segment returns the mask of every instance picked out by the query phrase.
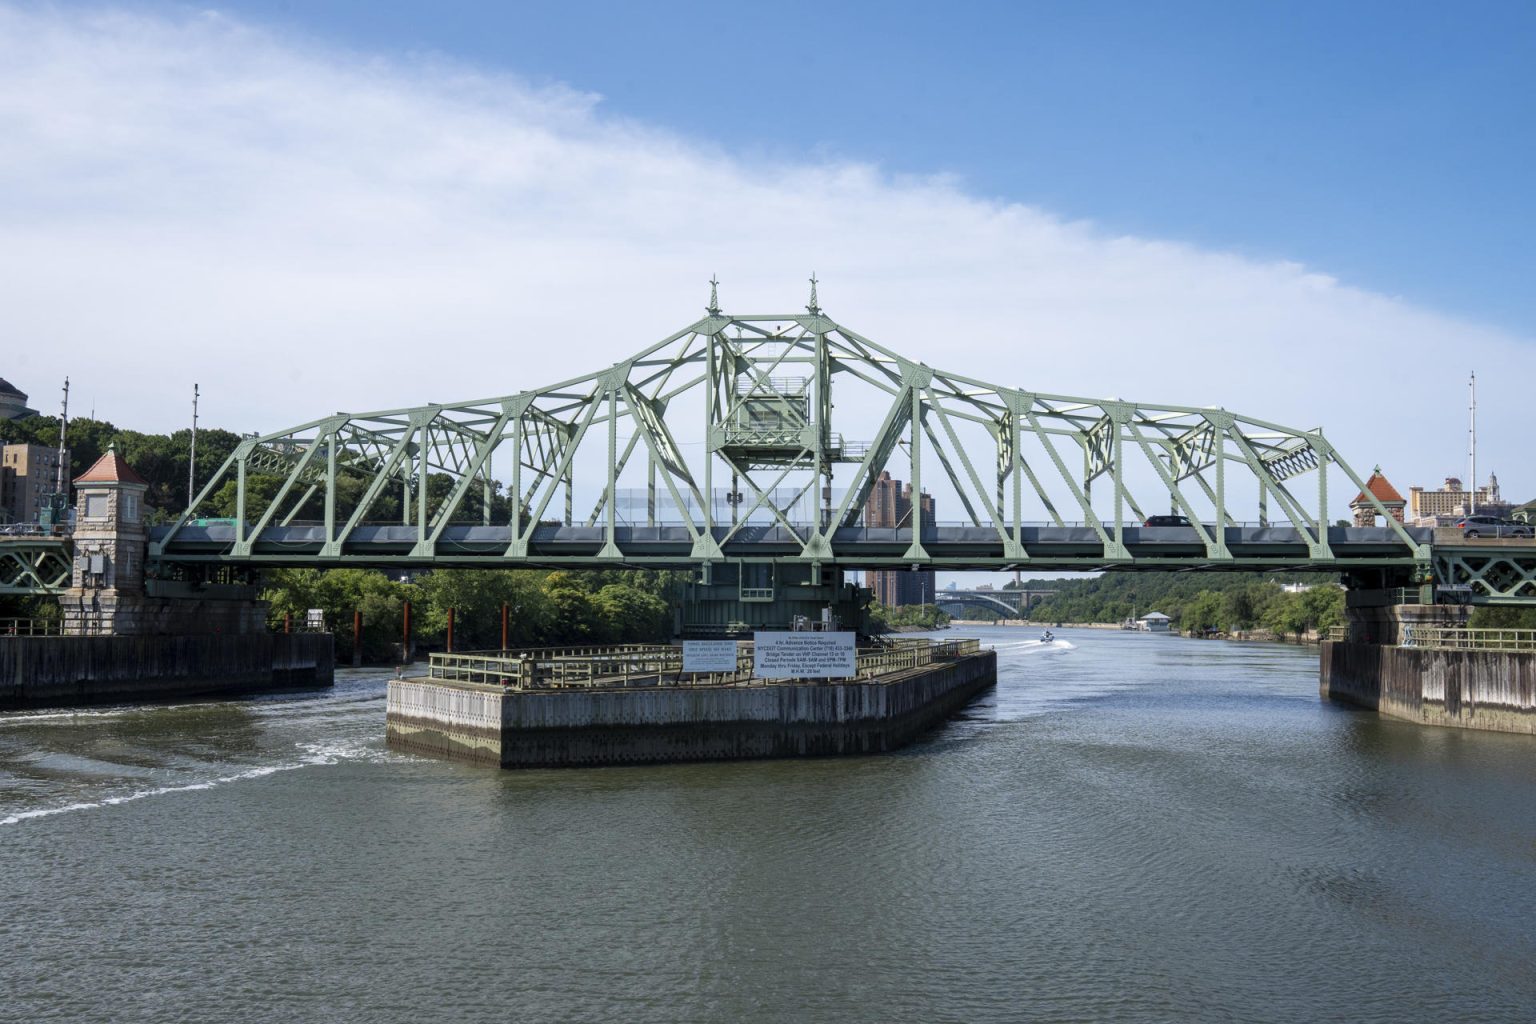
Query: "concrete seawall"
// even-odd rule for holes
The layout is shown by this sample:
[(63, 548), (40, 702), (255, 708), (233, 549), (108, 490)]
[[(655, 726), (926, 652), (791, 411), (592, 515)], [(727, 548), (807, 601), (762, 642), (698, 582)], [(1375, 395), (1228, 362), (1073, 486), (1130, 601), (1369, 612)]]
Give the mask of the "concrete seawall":
[(386, 733), (391, 747), (509, 767), (546, 767), (873, 753), (895, 750), (956, 712), (996, 680), (996, 653), (989, 651), (872, 680), (847, 683), (664, 687), (580, 690), (516, 691), (488, 685), (420, 679), (390, 681)]
[(1323, 696), (1377, 710), (1383, 715), (1411, 722), (1498, 731), (1536, 734), (1536, 654), (1406, 647), (1327, 641), (1320, 646), (1320, 692)]
[(327, 633), (278, 633), (177, 636), (14, 637), (0, 640), (0, 709), (48, 706), (64, 706), (330, 686), (334, 680), (333, 637)]

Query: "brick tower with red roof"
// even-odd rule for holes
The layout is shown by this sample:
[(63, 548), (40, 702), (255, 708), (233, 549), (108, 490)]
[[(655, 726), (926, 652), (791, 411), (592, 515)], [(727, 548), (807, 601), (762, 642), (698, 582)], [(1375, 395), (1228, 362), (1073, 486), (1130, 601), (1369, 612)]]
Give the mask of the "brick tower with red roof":
[(1371, 527), (1376, 525), (1380, 513), (1376, 505), (1367, 494), (1374, 497), (1393, 519), (1400, 523), (1404, 521), (1404, 512), (1407, 502), (1385, 477), (1378, 464), (1364, 488), (1349, 505), (1354, 514), (1354, 525), (1358, 527)]
[(128, 465), (112, 446), (75, 481), (77, 510), (74, 531), (74, 566), (70, 590), (61, 598), (66, 632), (78, 634), (140, 633), (144, 592), (144, 566), (147, 536), (144, 520), (144, 497), (149, 483)]

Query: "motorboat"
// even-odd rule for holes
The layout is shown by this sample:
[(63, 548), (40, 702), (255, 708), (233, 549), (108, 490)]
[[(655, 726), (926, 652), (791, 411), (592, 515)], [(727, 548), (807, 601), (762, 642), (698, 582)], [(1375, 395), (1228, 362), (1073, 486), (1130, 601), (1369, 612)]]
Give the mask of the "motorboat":
[(1055, 639), (1054, 634), (1049, 630), (1045, 630), (1040, 637), (1040, 643), (1052, 643)]

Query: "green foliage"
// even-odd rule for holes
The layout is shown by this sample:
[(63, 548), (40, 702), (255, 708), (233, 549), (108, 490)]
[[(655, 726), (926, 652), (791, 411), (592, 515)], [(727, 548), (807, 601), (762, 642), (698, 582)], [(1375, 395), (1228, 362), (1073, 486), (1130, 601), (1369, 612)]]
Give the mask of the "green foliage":
[(352, 651), (354, 610), (362, 612), (364, 657), (370, 661), (389, 660), (393, 644), (400, 642), (404, 601), (419, 601), (418, 588), (391, 580), (381, 572), (361, 569), (282, 569), (267, 573), (263, 599), (270, 602), (269, 624), (280, 627), (286, 615), (291, 615), (296, 628), (303, 625), (308, 609), (322, 609), (327, 628), (335, 634), (338, 657), (345, 659)]
[(9, 594), (0, 596), (0, 619), (13, 618), (30, 618), (56, 620), (62, 618), (62, 611), (57, 599), (48, 595), (26, 595)]
[(267, 572), (263, 598), (271, 603), (269, 623), (280, 627), (286, 614), (302, 625), (308, 608), (322, 609), (328, 627), (336, 634), (338, 654), (345, 660), (352, 650), (353, 611), (362, 612), (364, 657), (370, 661), (387, 661), (402, 638), (404, 601), (413, 602), (413, 632), (418, 643), (432, 648), (446, 643), (448, 609), (454, 609), (456, 650), (494, 649), (501, 646), (501, 606), (508, 606), (508, 645), (513, 648), (583, 644), (666, 642), (673, 628), (672, 601), (680, 573), (650, 571), (548, 572), (537, 570), (436, 570), (422, 575), (415, 583), (401, 583), (378, 571), (358, 569), (286, 569)]
[(1210, 591), (1201, 591), (1188, 603), (1182, 606), (1180, 610), (1179, 624), (1181, 629), (1188, 633), (1195, 633), (1213, 630), (1219, 631), (1227, 628), (1226, 605), (1223, 595)]
[[(1265, 628), (1284, 635), (1323, 629), (1343, 622), (1343, 592), (1330, 577), (1315, 575), (1271, 575), (1260, 577), (1250, 573), (1108, 573), (1089, 579), (1029, 582), (1026, 587), (1056, 588), (1056, 594), (1030, 609), (1029, 618), (1043, 622), (1117, 622), (1156, 610), (1170, 616), (1175, 626), (1187, 633)], [(1300, 593), (1284, 593), (1281, 582), (1304, 581), (1312, 588)]]
[(1279, 635), (1298, 635), (1309, 632), (1321, 632), (1344, 622), (1344, 591), (1336, 585), (1317, 586), (1300, 593), (1283, 593), (1265, 609), (1261, 621), (1264, 626)]
[(1491, 605), (1477, 607), (1470, 617), (1468, 624), (1470, 628), (1524, 629), (1536, 629), (1536, 608)]
[[(183, 510), (189, 503), (187, 480), (190, 457), (190, 429), (183, 429), (168, 435), (121, 430), (109, 422), (80, 417), (69, 422), (66, 439), (70, 454), (69, 479), (82, 475), (115, 441), (118, 453), (150, 483), (146, 498), (151, 524)], [(240, 441), (238, 434), (225, 430), (209, 428), (198, 430), (197, 487), (201, 488), (218, 470)], [(0, 438), (9, 443), (28, 443), (57, 448), (59, 437), (59, 418), (52, 416), (33, 416), (23, 420), (0, 422)]]
[(912, 605), (892, 607), (875, 602), (870, 605), (867, 615), (870, 633), (883, 633), (899, 627), (918, 628), (928, 630), (942, 628), (948, 624), (951, 617), (933, 604)]
[(448, 608), (455, 609), (455, 648), (461, 650), (500, 648), (500, 611), (502, 604), (508, 605), (509, 647), (543, 646), (558, 629), (541, 586), (545, 573), (532, 570), (458, 570), (442, 569), (423, 574), (417, 582), (422, 599), (416, 619), (420, 638), (446, 638)]
[(654, 642), (667, 636), (671, 633), (672, 617), (669, 605), (660, 598), (631, 586), (620, 583), (612, 583), (603, 587), (594, 598), (597, 609), (611, 642)]

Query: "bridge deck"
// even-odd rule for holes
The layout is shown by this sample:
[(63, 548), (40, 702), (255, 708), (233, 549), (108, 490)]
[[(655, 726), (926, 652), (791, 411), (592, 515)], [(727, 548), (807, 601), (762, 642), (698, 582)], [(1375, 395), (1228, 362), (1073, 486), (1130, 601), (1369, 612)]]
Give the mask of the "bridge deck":
[[(445, 528), (431, 555), (413, 555), (420, 537), (416, 526), (390, 525), (358, 526), (338, 556), (321, 557), (326, 539), (323, 523), (266, 527), (248, 556), (235, 557), (235, 527), (225, 524), (182, 527), (158, 557), (171, 561), (304, 566), (339, 564), (387, 566), (511, 566), (613, 566), (616, 559), (599, 557), (608, 536), (604, 526), (540, 525), (533, 533), (526, 558), (509, 558), (506, 553), (513, 537), (508, 526), (455, 525)], [(1334, 561), (1316, 560), (1303, 532), (1291, 526), (1232, 526), (1223, 532), (1232, 560), (1212, 560), (1193, 527), (1125, 527), (1125, 545), (1136, 566), (1173, 568), (1334, 570), (1351, 566), (1413, 566), (1416, 555), (1388, 528), (1331, 527), (1327, 534)], [(933, 565), (954, 569), (995, 569), (1019, 567), (1069, 570), (1128, 564), (1104, 558), (1102, 539), (1091, 526), (1025, 526), (1020, 532), (1027, 559), (1008, 558), (998, 532), (992, 527), (937, 525), (922, 530), (922, 543)], [(833, 561), (846, 568), (875, 568), (910, 565), (911, 529), (856, 526), (837, 529), (832, 539)], [(682, 525), (616, 527), (615, 541), (622, 554), (619, 564), (682, 567), (696, 566), (693, 535)], [(730, 527), (716, 526), (714, 535), (728, 559), (775, 560), (798, 559), (803, 547), (794, 533), (779, 524), (744, 526), (728, 538)], [(1418, 542), (1429, 543), (1431, 530), (1409, 530)], [(154, 530), (155, 543), (170, 531), (162, 527)]]

